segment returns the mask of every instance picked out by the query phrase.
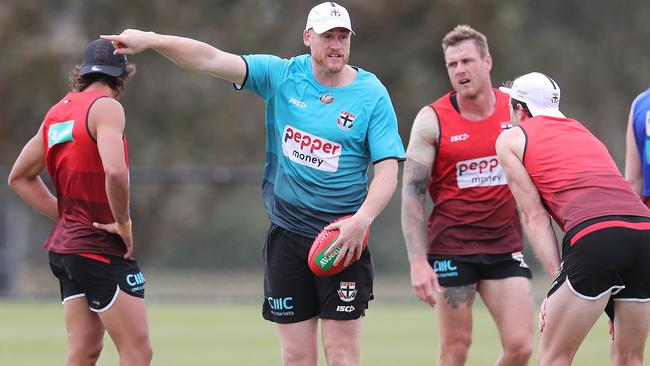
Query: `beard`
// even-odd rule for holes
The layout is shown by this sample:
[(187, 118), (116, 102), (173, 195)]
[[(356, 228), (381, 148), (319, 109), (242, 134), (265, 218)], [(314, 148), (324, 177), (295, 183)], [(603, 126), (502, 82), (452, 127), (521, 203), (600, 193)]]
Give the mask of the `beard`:
[(321, 54), (317, 55), (313, 55), (313, 59), (316, 63), (316, 64), (325, 69), (330, 73), (336, 73), (341, 72), (347, 63), (349, 59), (349, 57), (345, 55), (341, 55), (342, 62), (332, 63), (328, 61), (327, 54)]

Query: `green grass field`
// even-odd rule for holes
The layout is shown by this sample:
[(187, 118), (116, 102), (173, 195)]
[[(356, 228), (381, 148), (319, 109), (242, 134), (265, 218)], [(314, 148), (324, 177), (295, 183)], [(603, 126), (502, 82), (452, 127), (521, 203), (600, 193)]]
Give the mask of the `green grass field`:
[[(150, 327), (154, 349), (154, 365), (185, 365), (190, 366), (213, 365), (280, 365), (279, 348), (274, 325), (262, 319), (259, 305), (250, 303), (234, 304), (161, 303), (153, 301), (148, 304)], [(363, 365), (375, 366), (400, 364), (404, 366), (433, 365), (437, 352), (437, 334), (434, 312), (422, 303), (415, 302), (397, 303), (383, 303), (373, 300), (365, 321), (362, 354)], [(0, 365), (23, 366), (64, 365), (66, 342), (61, 303), (15, 302), (0, 302)], [(474, 340), (470, 353), (468, 365), (492, 365), (500, 351), (498, 336), (487, 311), (480, 304), (476, 304)], [(609, 344), (605, 319), (601, 318), (579, 352), (574, 364), (588, 366), (609, 364)], [(108, 335), (105, 339), (105, 348), (98, 365), (118, 365), (118, 357)], [(322, 357), (320, 364), (324, 365)]]

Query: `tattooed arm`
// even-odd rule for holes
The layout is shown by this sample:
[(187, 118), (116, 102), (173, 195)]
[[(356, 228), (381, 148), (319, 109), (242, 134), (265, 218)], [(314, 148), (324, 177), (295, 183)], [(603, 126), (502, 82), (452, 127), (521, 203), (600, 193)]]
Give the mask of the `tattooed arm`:
[(436, 148), (439, 132), (437, 117), (433, 109), (428, 106), (421, 109), (414, 121), (407, 150), (407, 159), (404, 166), (402, 193), (401, 224), (409, 259), (411, 284), (418, 298), (433, 307), (436, 303), (434, 292), (441, 292), (435, 273), (427, 261), (427, 238), (425, 204), (425, 199), (431, 171), (435, 158)]

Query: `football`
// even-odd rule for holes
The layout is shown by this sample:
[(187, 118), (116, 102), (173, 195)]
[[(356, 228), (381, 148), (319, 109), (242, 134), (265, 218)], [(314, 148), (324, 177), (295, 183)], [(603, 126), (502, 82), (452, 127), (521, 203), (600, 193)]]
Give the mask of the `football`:
[[(346, 268), (343, 264), (344, 260), (336, 266), (332, 265), (340, 251), (340, 247), (330, 254), (326, 256), (325, 254), (330, 247), (337, 242), (339, 234), (339, 229), (334, 230), (322, 230), (314, 241), (311, 247), (308, 258), (308, 266), (315, 275), (320, 276), (330, 276), (341, 272)], [(369, 238), (369, 229), (363, 239), (362, 250), (366, 248)], [(333, 223), (349, 218), (350, 216), (344, 216), (334, 221)], [(354, 258), (350, 263), (350, 264), (356, 261), (356, 252)]]

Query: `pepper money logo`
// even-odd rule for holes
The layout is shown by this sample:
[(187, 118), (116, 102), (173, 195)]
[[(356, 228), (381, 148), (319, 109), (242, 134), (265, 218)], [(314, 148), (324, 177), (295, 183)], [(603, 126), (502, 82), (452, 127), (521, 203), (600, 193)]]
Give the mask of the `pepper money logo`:
[(289, 125), (286, 125), (283, 132), (282, 143), (283, 154), (292, 161), (318, 170), (329, 172), (334, 172), (338, 171), (339, 159), (343, 147), (337, 143), (301, 130)]
[(506, 185), (507, 183), (504, 171), (498, 160), (496, 155), (494, 156), (488, 156), (469, 160), (461, 161), (456, 164), (457, 180), (458, 187), (462, 189), (464, 188), (483, 187), (491, 186)]

